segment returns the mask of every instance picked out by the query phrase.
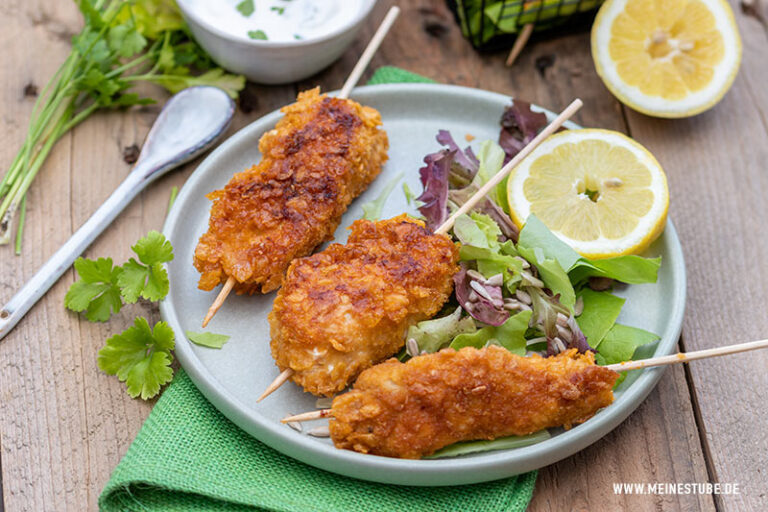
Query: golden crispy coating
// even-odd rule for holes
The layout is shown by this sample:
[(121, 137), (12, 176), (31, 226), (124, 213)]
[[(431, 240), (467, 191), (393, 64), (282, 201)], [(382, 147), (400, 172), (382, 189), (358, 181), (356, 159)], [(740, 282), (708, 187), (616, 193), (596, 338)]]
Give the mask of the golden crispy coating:
[(285, 115), (272, 130), (264, 134), (259, 143), (262, 161), (245, 171), (235, 175), (223, 189), (206, 196), (213, 201), (208, 232), (201, 237), (195, 252), (194, 263), (201, 275), (198, 288), (209, 291), (232, 275), (236, 280), (235, 290), (239, 293), (269, 292), (281, 286), (285, 270), (293, 259), (310, 254), (317, 245), (331, 238), (350, 202), (365, 189), (378, 174), (387, 158), (388, 139), (386, 133), (378, 128), (381, 124), (380, 113), (350, 100), (326, 97), (317, 88), (299, 94), (297, 102), (282, 109)]
[(393, 359), (368, 369), (360, 375), (353, 390), (334, 399), (330, 424), (331, 436), (336, 446), (364, 453), (403, 458), (418, 458), (429, 455), (441, 448), (460, 441), (490, 439), (512, 435), (526, 435), (547, 428), (583, 422), (613, 401), (612, 387), (619, 374), (594, 364), (593, 353), (578, 355), (575, 348), (549, 358), (517, 356), (496, 345), (481, 349), (468, 347), (457, 351), (450, 349), (414, 358), (405, 363)]
[(358, 220), (350, 227), (352, 231), (346, 245), (332, 244), (325, 250), (310, 257), (295, 260), (289, 268), (284, 285), (279, 292), (270, 315), (272, 355), (281, 371), (290, 368), (294, 370), (293, 380), (307, 391), (319, 395), (331, 395), (345, 388), (361, 371), (394, 354), (402, 347), (408, 327), (437, 313), (453, 291), (452, 276), (457, 272), (458, 248), (446, 235), (434, 235), (419, 221), (402, 216), (378, 222)]

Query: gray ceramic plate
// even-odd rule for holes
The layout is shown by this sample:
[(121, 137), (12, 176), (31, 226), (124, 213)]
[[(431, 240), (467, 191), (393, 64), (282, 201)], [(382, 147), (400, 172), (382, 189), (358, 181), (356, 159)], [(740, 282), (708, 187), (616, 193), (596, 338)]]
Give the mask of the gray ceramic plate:
[[(661, 376), (662, 369), (649, 369), (630, 376), (616, 393), (616, 402), (573, 430), (554, 432), (552, 438), (532, 446), (447, 459), (410, 461), (366, 455), (335, 449), (329, 439), (316, 439), (290, 429), (278, 420), (286, 415), (315, 409), (315, 398), (290, 382), (258, 405), (255, 400), (278, 373), (270, 354), (267, 315), (271, 308), (275, 293), (264, 296), (231, 296), (209, 326), (209, 331), (231, 335), (230, 341), (220, 351), (190, 344), (182, 335), (186, 330), (201, 331), (200, 323), (215, 294), (196, 289), (198, 274), (191, 264), (198, 237), (206, 230), (210, 203), (204, 196), (212, 190), (223, 187), (233, 174), (259, 161), (258, 140), (263, 133), (273, 127), (281, 114), (275, 111), (239, 131), (208, 156), (184, 185), (163, 229), (175, 247), (175, 258), (168, 267), (171, 284), (170, 296), (161, 304), (161, 314), (178, 335), (176, 354), (198, 388), (225, 416), (261, 441), (291, 457), (326, 470), (370, 481), (409, 485), (457, 485), (498, 479), (552, 464), (599, 440), (628, 416), (648, 394)], [(351, 205), (336, 233), (336, 241), (346, 240), (346, 227), (362, 215), (361, 205), (377, 197), (392, 178), (405, 171), (405, 180), (415, 192), (421, 190), (417, 171), (425, 154), (440, 148), (434, 138), (439, 129), (449, 129), (459, 142), (469, 133), (479, 141), (498, 136), (499, 118), (509, 97), (480, 90), (442, 85), (404, 84), (362, 87), (354, 91), (354, 99), (380, 110), (390, 141), (390, 158), (376, 182)], [(685, 301), (685, 268), (681, 248), (674, 228), (670, 221), (663, 236), (648, 251), (664, 258), (657, 284), (631, 286), (619, 290), (619, 294), (629, 298), (619, 321), (626, 324), (641, 327), (661, 335), (662, 340), (643, 355), (672, 353), (680, 333)], [(398, 185), (386, 203), (384, 218), (407, 211), (404, 194)]]

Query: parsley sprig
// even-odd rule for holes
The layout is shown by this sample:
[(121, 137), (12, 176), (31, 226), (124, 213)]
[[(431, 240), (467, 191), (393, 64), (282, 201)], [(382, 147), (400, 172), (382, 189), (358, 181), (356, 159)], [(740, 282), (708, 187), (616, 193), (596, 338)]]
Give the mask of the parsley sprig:
[(110, 337), (98, 355), (98, 367), (107, 374), (115, 375), (126, 384), (129, 395), (134, 398), (140, 396), (145, 400), (153, 397), (159, 393), (161, 387), (172, 379), (173, 373), (171, 366), (173, 358), (171, 352), (174, 348), (175, 338), (173, 330), (164, 322), (159, 322), (151, 329), (147, 320), (143, 316), (135, 319), (134, 325), (122, 333)]
[(139, 297), (152, 301), (162, 300), (169, 292), (169, 278), (162, 264), (173, 260), (173, 249), (169, 241), (158, 231), (150, 231), (147, 236), (139, 240), (132, 248), (140, 260), (132, 258), (122, 266), (114, 266), (111, 258), (100, 258), (96, 260), (89, 260), (81, 257), (76, 260), (74, 266), (80, 279), (72, 284), (65, 297), (65, 307), (76, 312), (83, 312), (88, 320), (94, 322), (106, 322), (112, 313), (119, 313), (123, 303), (135, 303)]
[[(72, 52), (41, 92), (33, 109), (26, 140), (0, 182), (0, 244), (10, 243), (14, 218), (26, 195), (28, 189), (55, 144), (61, 137), (99, 109), (111, 109), (154, 103), (153, 99), (139, 95), (131, 89), (140, 83), (154, 83), (173, 93), (193, 85), (214, 85), (222, 88), (235, 98), (244, 85), (244, 77), (228, 74), (214, 65), (210, 58), (193, 40), (173, 0), (75, 0), (85, 21), (83, 30), (72, 39)], [(19, 249), (22, 218), (17, 233)]]
[[(151, 231), (131, 247), (138, 259), (132, 257), (123, 266), (114, 266), (112, 258), (101, 258), (94, 260), (78, 258), (74, 265), (79, 277), (70, 287), (65, 297), (65, 306), (74, 312), (83, 313), (90, 322), (106, 322), (113, 313), (119, 313), (124, 304), (135, 303), (140, 297), (153, 302), (164, 299), (169, 291), (169, 280), (167, 272), (163, 265), (174, 258), (173, 247), (162, 233)], [(98, 354), (98, 365), (105, 373), (116, 376), (126, 384), (129, 395), (134, 398), (139, 397), (146, 400), (158, 394), (162, 386), (171, 381), (173, 374), (172, 364), (175, 339), (173, 330), (164, 322), (158, 322), (152, 329), (145, 317), (138, 317), (130, 328), (109, 338)], [(229, 336), (207, 332), (197, 333), (187, 331), (187, 338), (195, 344), (209, 348), (220, 349), (229, 340)]]

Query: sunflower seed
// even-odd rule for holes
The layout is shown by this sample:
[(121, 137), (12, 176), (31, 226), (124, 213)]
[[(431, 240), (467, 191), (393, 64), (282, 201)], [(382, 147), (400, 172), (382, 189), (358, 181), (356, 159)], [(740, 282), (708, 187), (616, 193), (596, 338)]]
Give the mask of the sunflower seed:
[[(302, 426), (300, 422), (297, 422), (294, 421), (286, 423), (289, 427), (298, 432), (302, 432)], [(289, 413), (284, 417), (289, 417), (294, 415), (293, 413)]]
[(481, 281), (481, 282), (485, 282), (485, 277), (479, 272), (473, 269), (469, 269), (468, 271), (467, 269), (467, 274), (470, 278)]
[(476, 291), (478, 295), (492, 302), (495, 300), (482, 285), (476, 281), (470, 281), (470, 285), (472, 289)]
[(325, 438), (330, 437), (329, 427), (326, 426), (322, 427), (316, 427), (308, 431), (307, 435), (320, 438)]
[(515, 258), (520, 261), (521, 261), (523, 270), (524, 269), (526, 269), (530, 268), (530, 263), (526, 260), (523, 258), (519, 256), (516, 256)]
[(415, 339), (413, 338), (409, 338), (406, 343), (406, 350), (407, 354), (413, 357), (417, 356), (419, 353), (419, 348), (417, 343)]
[(479, 298), (479, 297), (475, 291), (473, 289), (468, 296), (468, 300), (471, 302), (476, 302)]
[(541, 337), (537, 337), (526, 341), (526, 345), (529, 346), (537, 343), (546, 342), (547, 338), (543, 336)]
[(474, 304), (470, 302), (466, 302), (464, 305), (464, 309), (468, 312), (470, 313), (475, 310)]
[(582, 313), (584, 308), (584, 304), (583, 297), (579, 296), (576, 301), (574, 307), (574, 316), (580, 316)]
[(516, 300), (512, 299), (504, 299), (503, 303), (503, 307), (508, 310), (513, 311), (517, 311), (522, 309), (523, 304)]
[(559, 336), (565, 340), (570, 343), (573, 339), (573, 335), (569, 329), (558, 324), (556, 327), (558, 332)]
[(492, 286), (501, 286), (503, 283), (503, 275), (500, 273), (492, 276), (486, 280), (486, 284)]
[(563, 352), (567, 349), (565, 344), (561, 338), (557, 337), (556, 336), (553, 340), (557, 350), (557, 353)]
[(557, 315), (557, 323), (559, 326), (566, 327), (568, 324), (568, 317), (566, 316), (562, 313), (558, 312)]
[(529, 294), (521, 289), (516, 289), (515, 294), (516, 298), (525, 304), (529, 305), (532, 304), (532, 300)]
[(332, 407), (333, 398), (331, 397), (321, 397), (316, 400), (316, 408), (319, 409), (327, 409)]

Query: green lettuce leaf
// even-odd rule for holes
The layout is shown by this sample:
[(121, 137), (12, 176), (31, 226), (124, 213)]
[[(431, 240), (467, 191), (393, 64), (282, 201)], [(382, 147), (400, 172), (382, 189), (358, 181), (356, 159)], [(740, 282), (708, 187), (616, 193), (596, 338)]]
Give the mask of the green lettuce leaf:
[(631, 360), (637, 348), (661, 338), (657, 335), (639, 328), (619, 324), (615, 324), (606, 334), (600, 344), (598, 350), (596, 357), (598, 364), (603, 365), (613, 364)]
[[(496, 175), (503, 165), (505, 154), (504, 150), (493, 140), (486, 140), (481, 145), (477, 157), (479, 161), (479, 168), (477, 173), (472, 183), (479, 188)], [(507, 180), (506, 178), (489, 192), (487, 197), (508, 213), (509, 210), (506, 198), (506, 186)]]
[(477, 328), (474, 319), (468, 316), (462, 317), (462, 310), (459, 306), (453, 313), (444, 317), (423, 321), (409, 328), (405, 339), (415, 339), (420, 351), (425, 351), (429, 353), (436, 352), (448, 345), (457, 335), (474, 332)]
[(536, 216), (532, 214), (528, 217), (524, 226), (519, 235), (518, 246), (530, 248), (537, 248), (542, 251), (545, 259), (556, 259), (561, 268), (567, 272), (580, 260), (582, 260), (581, 256), (577, 253), (568, 245), (552, 233)]
[(450, 347), (457, 350), (464, 347), (471, 346), (479, 349), (484, 347), (489, 343), (497, 344), (505, 348), (514, 354), (525, 355), (526, 351), (526, 341), (525, 336), (532, 313), (531, 311), (522, 311), (511, 317), (503, 324), (497, 327), (489, 326), (483, 328), (473, 333), (465, 334), (461, 334), (455, 337)]
[(543, 430), (538, 432), (524, 436), (512, 436), (500, 438), (493, 440), (485, 440), (461, 442), (448, 446), (424, 458), (429, 459), (452, 457), (475, 453), (506, 449), (514, 449), (538, 443), (551, 437), (547, 430)]
[(594, 260), (586, 260), (580, 261), (568, 272), (574, 285), (582, 284), (590, 277), (606, 277), (630, 284), (656, 283), (662, 258), (660, 256), (655, 258), (645, 258), (635, 255), (624, 255), (613, 258)]
[(591, 347), (597, 348), (605, 336), (614, 325), (626, 300), (616, 296), (607, 292), (599, 292), (587, 288), (581, 291), (579, 295), (582, 299), (584, 304), (583, 312), (576, 320)]
[(376, 199), (362, 205), (363, 213), (363, 219), (374, 221), (380, 220), (384, 206), (386, 202), (397, 183), (401, 181), (404, 176), (404, 172), (402, 172), (390, 180)]
[(465, 214), (458, 217), (455, 222), (453, 229), (456, 236), (462, 244), (483, 248), (494, 249), (498, 250), (500, 245), (499, 238), (501, 235), (501, 231), (497, 224), (487, 215), (476, 212), (471, 212), (470, 216)]
[(550, 231), (535, 215), (530, 215), (520, 233), (518, 245), (524, 247), (540, 249), (546, 259), (556, 259), (560, 265), (569, 275), (570, 281), (576, 287), (583, 284), (591, 276), (608, 277), (625, 283), (636, 284), (656, 282), (658, 270), (661, 263), (661, 257), (653, 258), (645, 258), (635, 255), (628, 255), (612, 258), (591, 260), (582, 257)]
[(217, 349), (221, 349), (226, 342), (230, 339), (229, 335), (218, 334), (209, 332), (200, 332), (186, 331), (185, 333), (188, 340), (197, 345)]

